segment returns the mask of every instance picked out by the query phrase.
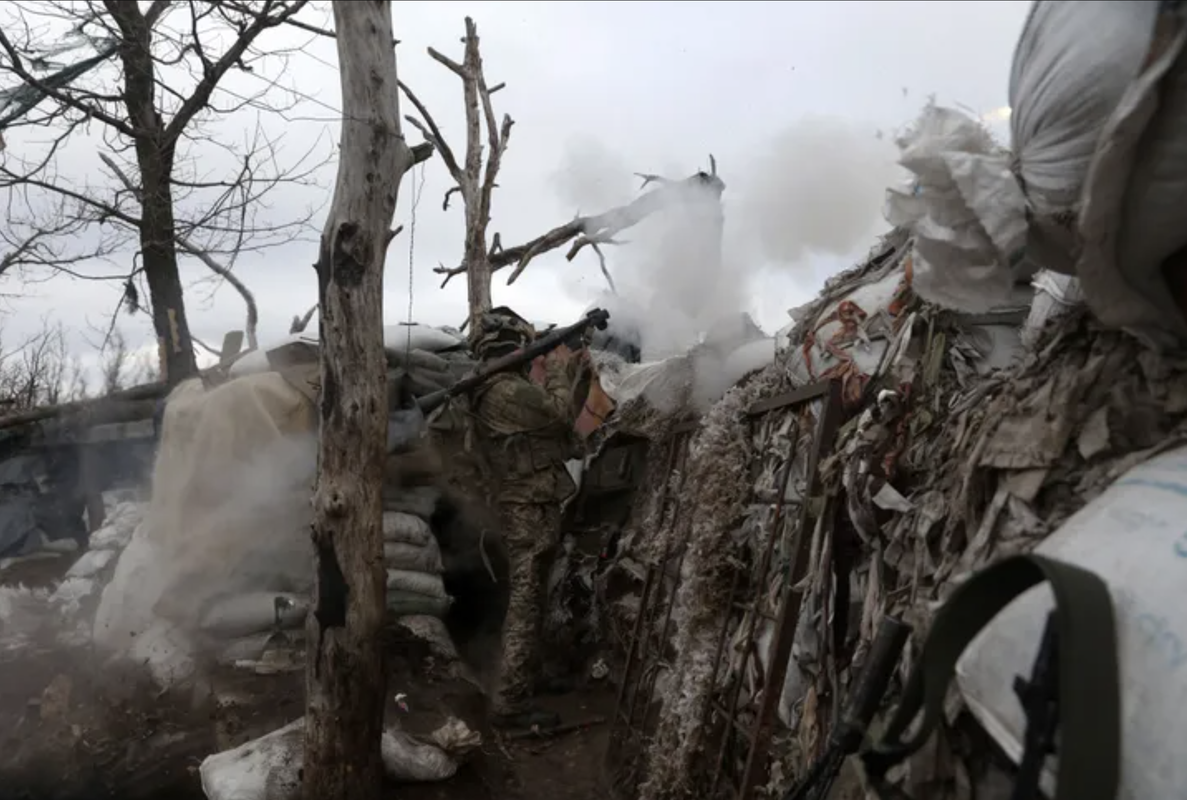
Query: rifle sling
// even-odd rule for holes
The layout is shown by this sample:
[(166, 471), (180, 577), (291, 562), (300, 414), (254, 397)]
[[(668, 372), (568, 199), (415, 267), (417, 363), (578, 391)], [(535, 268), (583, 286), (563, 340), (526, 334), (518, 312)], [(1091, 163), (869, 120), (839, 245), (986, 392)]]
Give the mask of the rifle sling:
[[(1033, 554), (1009, 557), (979, 572), (955, 590), (937, 614), (900, 700), (879, 743), (862, 757), (870, 776), (880, 776), (923, 746), (942, 719), (944, 699), (958, 659), (976, 635), (1015, 597), (1046, 579), (1055, 597), (1058, 650), (1059, 751), (1055, 800), (1114, 800), (1119, 788), (1121, 719), (1117, 638), (1112, 602), (1107, 586), (1100, 576), (1076, 566)], [(904, 740), (904, 733), (922, 711), (922, 720), (913, 737)]]

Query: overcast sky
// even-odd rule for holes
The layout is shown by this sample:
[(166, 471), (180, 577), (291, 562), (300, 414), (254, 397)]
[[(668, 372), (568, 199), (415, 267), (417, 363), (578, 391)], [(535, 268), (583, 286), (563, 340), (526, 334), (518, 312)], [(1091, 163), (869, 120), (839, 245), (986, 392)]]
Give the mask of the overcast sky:
[[(727, 273), (705, 284), (707, 292), (724, 291), (720, 301), (751, 312), (769, 332), (787, 323), (786, 311), (815, 295), (826, 276), (850, 264), (875, 242), (883, 190), (894, 179), (892, 132), (914, 118), (928, 96), (987, 115), (1005, 105), (1012, 52), (1028, 2), (402, 2), (393, 4), (400, 74), (432, 111), (456, 151), (464, 148), (460, 80), (424, 52), (428, 45), (460, 60), (464, 15), (478, 23), (488, 83), (506, 82), (494, 105), (516, 121), (495, 194), (490, 232), (500, 232), (505, 245), (515, 244), (573, 217), (630, 199), (638, 189), (637, 171), (684, 178), (716, 157), (726, 188)], [(411, 205), (418, 186), (424, 198), (416, 212), (412, 313), (417, 322), (457, 324), (464, 318), (465, 289), (460, 278), (442, 290), (432, 267), (458, 263), (462, 242), (462, 215), (456, 202), (444, 213), (440, 201), (451, 180), (436, 157), (402, 183), (396, 221), (406, 227), (389, 252), (385, 282), (385, 316), (390, 324), (408, 316)], [(303, 46), (284, 68), (284, 77), (313, 98), (287, 120), (263, 118), (270, 135), (284, 137), (282, 157), (316, 147), (328, 157), (337, 139), (339, 92), (334, 42), (286, 28), (261, 37), (262, 46)], [(121, 286), (61, 277), (25, 288), (12, 276), (0, 278), (0, 291), (20, 295), (2, 308), (5, 343), (37, 329), (48, 315), (73, 327), (75, 347), (86, 350), (87, 325), (105, 326), (120, 296)], [(494, 297), (532, 319), (564, 322), (575, 317), (606, 287), (593, 253), (585, 251), (569, 264), (560, 252), (534, 262), (514, 286), (505, 286), (506, 271), (495, 276)], [(315, 244), (296, 242), (240, 260), (235, 271), (258, 296), (262, 341), (284, 336), (290, 318), (316, 303)], [(679, 268), (655, 268), (656, 251), (629, 245), (607, 251), (609, 266), (624, 291), (634, 291), (654, 309), (663, 305), (663, 282), (678, 280)], [(186, 304), (194, 334), (213, 344), (243, 321), (243, 303), (230, 287), (189, 289)], [(282, 221), (317, 206), (319, 227), (333, 187), (334, 165), (330, 162), (309, 188), (288, 188), (270, 197), (261, 218)], [(58, 160), (61, 174), (96, 175), (95, 143), (80, 139)], [(152, 342), (151, 322), (142, 315), (120, 318), (119, 327), (137, 347)], [(222, 122), (218, 134), (241, 138), (256, 120), (251, 114)], [(186, 260), (182, 270), (187, 283), (207, 275), (203, 266)], [(304, 19), (327, 25), (324, 7)], [(414, 128), (405, 129), (410, 144), (422, 140)]]

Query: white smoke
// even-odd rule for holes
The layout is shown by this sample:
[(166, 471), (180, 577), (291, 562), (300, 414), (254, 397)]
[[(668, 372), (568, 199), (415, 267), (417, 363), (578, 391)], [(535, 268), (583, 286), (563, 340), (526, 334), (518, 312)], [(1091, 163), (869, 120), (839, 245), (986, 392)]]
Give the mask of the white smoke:
[(886, 188), (899, 182), (903, 172), (897, 164), (898, 153), (890, 137), (879, 138), (875, 130), (838, 118), (806, 118), (772, 138), (745, 171), (747, 181), (740, 187), (732, 223), (736, 224), (736, 233), (749, 258), (759, 258), (782, 269), (801, 267), (811, 255), (849, 256), (867, 250), (878, 232), (886, 227), (882, 219), (882, 206)]
[[(900, 178), (893, 142), (880, 139), (873, 128), (834, 118), (808, 118), (780, 132), (744, 160), (723, 159), (725, 190), (721, 197), (697, 182), (685, 182), (665, 209), (616, 237), (624, 245), (602, 248), (620, 296), (602, 295), (595, 300), (611, 312), (613, 326), (635, 328), (645, 362), (685, 352), (713, 327), (754, 309), (764, 279), (771, 271), (801, 275), (806, 282), (816, 280), (806, 266), (814, 255), (852, 256), (865, 251), (882, 226), (881, 210), (885, 189)], [(561, 200), (587, 214), (602, 212), (638, 196), (638, 181), (632, 186), (626, 159), (592, 138), (572, 143), (553, 182)], [(720, 359), (697, 358), (695, 395), (713, 398), (723, 391)], [(696, 170), (687, 167), (684, 174), (666, 176), (681, 182)], [(587, 289), (579, 299), (594, 302)]]

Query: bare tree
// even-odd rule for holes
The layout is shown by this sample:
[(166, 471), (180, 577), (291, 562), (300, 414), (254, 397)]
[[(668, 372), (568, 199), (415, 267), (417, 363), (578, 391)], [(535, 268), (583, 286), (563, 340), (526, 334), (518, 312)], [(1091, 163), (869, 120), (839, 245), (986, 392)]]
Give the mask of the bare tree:
[(0, 345), (0, 414), (8, 414), (81, 399), (85, 396), (85, 374), (80, 360), (69, 356), (65, 331), (61, 325), (43, 320), (40, 330), (11, 347)]
[(387, 401), (381, 330), (383, 269), (401, 178), (415, 160), (401, 133), (390, 1), (333, 3), (342, 95), (342, 130), (337, 181), (317, 261), (321, 365), (319, 470), (314, 495), (315, 603), (307, 620), (307, 702), (305, 724), (304, 797), (309, 798), (367, 800), (380, 797), (382, 781), (381, 737), (386, 684), (381, 647), (386, 589), (382, 555), (381, 500)]
[[(286, 112), (302, 100), (299, 94), (267, 76), (268, 58), (284, 62), (292, 51), (256, 48), (264, 33), (291, 22), (309, 0), (225, 0), (213, 2), (156, 0), (147, 7), (134, 0), (51, 1), (13, 4), (0, 24), (0, 130), (5, 134), (0, 184), (6, 191), (8, 224), (0, 244), (0, 270), (42, 266), (86, 277), (123, 280), (128, 310), (144, 307), (139, 281), (145, 282), (156, 334), (163, 346), (166, 378), (172, 385), (196, 373), (197, 367), (185, 311), (178, 261), (180, 253), (197, 258), (224, 280), (240, 254), (291, 240), (309, 217), (269, 225), (256, 217), (262, 196), (281, 184), (306, 181), (314, 168), (303, 155), (287, 167), (279, 165), (278, 142), (267, 137), (260, 123), (242, 145), (208, 130), (219, 117), (255, 111), (258, 115)], [(116, 183), (95, 185), (84, 176), (58, 174), (58, 155), (96, 127), (103, 138), (95, 161), (104, 163)], [(107, 275), (83, 274), (76, 266), (91, 259), (112, 261), (131, 247), (137, 252), (131, 268), (119, 264)], [(56, 65), (56, 57), (86, 44), (95, 55), (66, 66)], [(230, 174), (222, 177), (210, 174), (219, 149), (229, 154)], [(254, 336), (255, 303), (240, 282), (236, 284), (248, 304), (249, 345)], [(64, 46), (51, 49), (40, 43), (57, 35), (68, 40)], [(53, 134), (48, 143), (35, 138), (48, 129)], [(238, 83), (223, 86), (232, 71)]]
[[(439, 152), (455, 183), (446, 193), (442, 206), (447, 210), (452, 194), (460, 194), (465, 210), (465, 240), (462, 262), (456, 267), (439, 267), (434, 271), (444, 275), (442, 287), (454, 276), (466, 274), (470, 321), (491, 306), (491, 284), (493, 273), (505, 267), (515, 266), (507, 284), (514, 283), (534, 258), (572, 242), (566, 257), (570, 261), (587, 245), (597, 253), (601, 270), (612, 291), (616, 289), (600, 245), (621, 243), (614, 237), (658, 211), (673, 204), (690, 191), (704, 190), (719, 197), (726, 186), (717, 175), (716, 161), (710, 154), (710, 171), (700, 171), (681, 182), (641, 173), (644, 188), (653, 182), (658, 185), (629, 204), (593, 216), (579, 216), (519, 246), (503, 249), (499, 233), (495, 233), (488, 248), (486, 234), (490, 219), (492, 195), (514, 121), (506, 114), (498, 124), (490, 96), (506, 86), (502, 83), (488, 87), (483, 68), (476, 25), (470, 17), (465, 18), (464, 59), (458, 63), (429, 47), (428, 54), (458, 76), (462, 81), (466, 123), (466, 149), (464, 162), (459, 163), (438, 125), (424, 103), (402, 82), (400, 87), (422, 118), (405, 117)], [(483, 164), (484, 128), (487, 154)], [(294, 319), (294, 331), (300, 320)]]
[[(476, 25), (470, 17), (465, 17), (464, 58), (460, 64), (429, 47), (428, 54), (459, 77), (462, 81), (466, 123), (466, 149), (464, 162), (460, 164), (445, 139), (440, 128), (420, 99), (404, 83), (399, 85), (424, 121), (411, 116), (405, 117), (440, 154), (456, 184), (444, 196), (443, 208), (447, 209), (451, 197), (455, 192), (462, 197), (465, 219), (465, 237), (461, 271), (467, 275), (467, 291), (470, 322), (491, 306), (491, 271), (486, 236), (490, 215), (492, 195), (513, 122), (510, 116), (504, 115), (500, 125), (497, 121), (490, 96), (504, 87), (502, 83), (488, 88), (484, 73)], [(487, 153), (483, 164), (483, 128), (485, 124)]]
[(129, 354), (124, 336), (120, 331), (114, 330), (109, 340), (101, 365), (102, 390), (104, 395), (110, 395), (124, 388), (124, 381), (127, 376), (127, 370), (129, 359)]

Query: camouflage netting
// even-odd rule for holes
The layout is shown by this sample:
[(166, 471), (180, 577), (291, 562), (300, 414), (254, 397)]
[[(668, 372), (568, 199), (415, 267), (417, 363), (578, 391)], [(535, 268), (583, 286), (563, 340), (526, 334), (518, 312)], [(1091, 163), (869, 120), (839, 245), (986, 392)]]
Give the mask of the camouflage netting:
[[(820, 752), (831, 728), (836, 698), (846, 694), (850, 663), (859, 663), (883, 614), (899, 615), (917, 628), (910, 649), (918, 648), (935, 608), (963, 577), (1002, 557), (1030, 550), (1131, 466), (1187, 441), (1187, 354), (1156, 355), (1127, 334), (1106, 330), (1080, 309), (1050, 319), (1030, 351), (1021, 350), (1018, 334), (1031, 297), (986, 318), (961, 317), (923, 303), (910, 293), (910, 257), (905, 236), (890, 235), (866, 264), (830, 280), (820, 299), (796, 312), (798, 324), (775, 365), (733, 390), (709, 412), (694, 435), (677, 510), (662, 501), (664, 483), (680, 486), (681, 476), (667, 476), (666, 447), (656, 440), (618, 564), (658, 565), (663, 554), (687, 546), (669, 641), (674, 650), (656, 686), (662, 708), (647, 762), (642, 798), (702, 797), (704, 768), (717, 754), (715, 735), (703, 725), (707, 700), (736, 676), (747, 633), (765, 668), (774, 636), (724, 602), (729, 563), (754, 572), (770, 526), (747, 521), (747, 498), (753, 490), (758, 508), (775, 463), (786, 462), (790, 414), (770, 414), (771, 421), (751, 432), (742, 411), (755, 401), (824, 377), (841, 382), (846, 419), (819, 473), (832, 512), (813, 531), (801, 616), (774, 726), (767, 792), (783, 792)], [(994, 797), (1004, 783), (982, 735), (972, 729), (954, 696), (948, 726), (901, 771), (903, 788), (916, 797)], [(835, 334), (823, 345), (830, 353), (848, 349), (852, 356), (810, 366), (805, 381), (805, 354), (838, 301), (879, 282), (896, 290), (888, 309), (858, 315), (859, 329)], [(758, 702), (752, 674), (745, 674), (736, 716), (749, 728)], [(717, 636), (728, 615), (726, 654), (715, 685), (710, 685)], [(877, 357), (851, 358), (873, 338), (889, 343)], [(775, 560), (784, 559), (796, 527), (783, 525)], [(848, 607), (832, 608), (844, 599), (833, 590), (841, 581), (848, 586)]]

